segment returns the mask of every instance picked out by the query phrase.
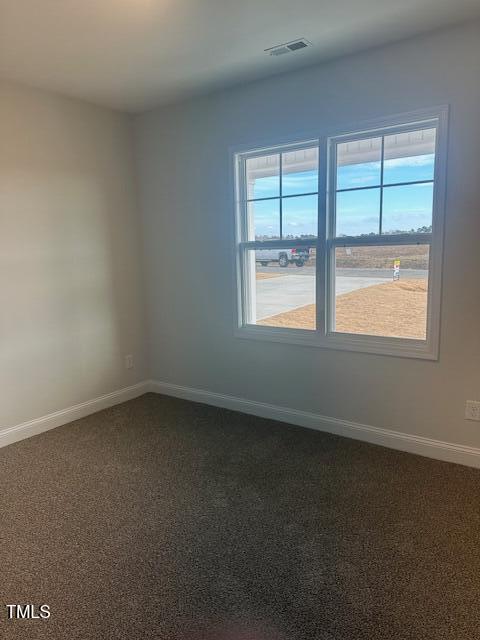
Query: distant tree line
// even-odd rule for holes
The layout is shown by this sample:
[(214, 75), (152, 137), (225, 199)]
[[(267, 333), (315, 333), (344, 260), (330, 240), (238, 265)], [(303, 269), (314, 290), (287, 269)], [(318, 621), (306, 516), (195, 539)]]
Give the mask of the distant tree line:
[[(409, 230), (403, 230), (399, 229), (390, 231), (382, 232), (382, 235), (401, 235), (421, 233), (432, 233), (432, 225), (428, 226), (423, 226), (416, 229), (412, 228)], [(360, 237), (378, 236), (379, 234), (375, 232), (369, 232), (371, 233), (359, 234)], [(340, 234), (340, 237), (348, 237), (348, 234)]]
[[(304, 234), (298, 235), (288, 234), (281, 237), (278, 235), (273, 236), (263, 235), (257, 235), (255, 239), (259, 241), (276, 240), (281, 240), (316, 239), (316, 234)], [(432, 232), (432, 225), (428, 226), (423, 226), (416, 229), (412, 228), (410, 230), (400, 229), (384, 232), (381, 235), (396, 235), (430, 233)], [(379, 235), (377, 234), (379, 233), (372, 232), (364, 234), (359, 234), (359, 237), (366, 237)], [(340, 237), (348, 237), (348, 234), (340, 234)]]

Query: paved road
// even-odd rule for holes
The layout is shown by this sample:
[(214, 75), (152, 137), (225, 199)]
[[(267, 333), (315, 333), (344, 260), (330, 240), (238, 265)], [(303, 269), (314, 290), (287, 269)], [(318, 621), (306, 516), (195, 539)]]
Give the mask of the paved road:
[[(315, 286), (314, 269), (310, 267), (284, 269), (277, 267), (271, 267), (275, 272), (282, 273), (282, 276), (257, 281), (256, 310), (258, 320), (301, 307), (315, 302)], [(392, 279), (392, 271), (388, 269), (337, 269), (336, 290), (337, 295), (345, 293), (384, 282)], [(402, 278), (426, 278), (428, 272), (421, 270), (409, 270), (405, 269), (401, 272)], [(262, 267), (261, 272), (267, 272), (268, 267)]]
[[(372, 277), (391, 278), (393, 269), (357, 268), (337, 268), (337, 274), (341, 276), (362, 277)], [(291, 265), (285, 269), (277, 265), (261, 266), (257, 265), (257, 271), (267, 273), (278, 273), (282, 275), (315, 275), (315, 267), (310, 265), (302, 267), (298, 267)], [(425, 278), (428, 271), (420, 269), (409, 269), (401, 268), (401, 276), (404, 278)]]

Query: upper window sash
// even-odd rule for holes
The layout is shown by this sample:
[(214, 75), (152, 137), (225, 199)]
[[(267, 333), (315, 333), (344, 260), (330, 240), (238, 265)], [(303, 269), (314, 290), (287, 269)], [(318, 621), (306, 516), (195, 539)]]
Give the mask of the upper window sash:
[[(239, 218), (237, 222), (237, 241), (241, 243), (254, 242), (301, 241), (307, 237), (311, 245), (315, 241), (317, 234), (318, 201), (319, 195), (319, 169), (318, 165), (319, 147), (319, 139), (314, 139), (303, 142), (267, 148), (237, 155), (237, 191)], [(310, 232), (304, 232), (301, 237), (295, 237), (295, 232), (290, 228), (289, 220), (292, 210), (301, 198), (302, 203), (310, 212), (310, 219), (306, 226)], [(287, 176), (293, 177), (293, 184), (286, 185)], [(302, 158), (301, 151), (309, 152)], [(304, 175), (310, 171), (313, 175), (308, 177)], [(263, 161), (265, 166), (255, 166)], [(258, 174), (256, 183), (254, 173)], [(305, 184), (302, 185), (302, 173)]]
[[(387, 239), (394, 235), (411, 235), (431, 233), (433, 229), (420, 232), (421, 225), (415, 230), (401, 234), (401, 230), (389, 229), (385, 221), (388, 214), (388, 198), (402, 190), (404, 195), (411, 189), (416, 190), (415, 196), (426, 201), (431, 197), (431, 225), (426, 226), (434, 226), (434, 186), (438, 176), (438, 161), (440, 116), (411, 123), (407, 123), (335, 136), (328, 139), (328, 205), (327, 238), (367, 238), (374, 234)], [(432, 156), (431, 167), (425, 170), (419, 169), (414, 177), (403, 174), (403, 179), (392, 179), (392, 163), (397, 162), (403, 158), (412, 158), (416, 156), (425, 160)], [(364, 221), (365, 226), (362, 232), (352, 233), (355, 225), (348, 227), (348, 216), (344, 212), (348, 211), (353, 199), (371, 213)], [(352, 174), (350, 178), (343, 176), (339, 179), (341, 166), (345, 169), (349, 165), (359, 175)], [(398, 154), (403, 145), (403, 154), (408, 153), (410, 147), (413, 156), (397, 155), (391, 148), (397, 141), (400, 137)], [(355, 151), (349, 156), (348, 144), (361, 145), (363, 141), (365, 149), (356, 151), (357, 160), (355, 163)], [(401, 142), (401, 136), (414, 136), (420, 132), (424, 134), (420, 139), (411, 141), (407, 139)], [(373, 222), (374, 214), (378, 214), (377, 223)], [(423, 149), (423, 154), (413, 153)], [(339, 161), (342, 153), (344, 162)]]

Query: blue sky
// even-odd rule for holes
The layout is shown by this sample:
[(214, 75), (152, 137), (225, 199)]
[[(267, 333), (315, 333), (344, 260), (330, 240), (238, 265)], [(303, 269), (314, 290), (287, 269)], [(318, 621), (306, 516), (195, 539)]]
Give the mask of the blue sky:
[[(405, 231), (431, 225), (432, 211), (433, 184), (394, 186), (383, 188), (383, 232)], [(360, 235), (379, 232), (380, 188), (337, 193), (337, 235)], [(317, 196), (299, 196), (283, 200), (283, 236), (316, 235), (317, 215)], [(433, 179), (434, 154), (402, 158), (386, 159), (384, 165), (384, 184), (392, 184)], [(377, 185), (380, 181), (380, 161), (338, 167), (337, 188), (344, 189)], [(279, 200), (250, 203), (257, 237), (279, 237)], [(283, 195), (294, 195), (317, 190), (317, 171), (308, 171), (283, 175), (282, 185)], [(253, 186), (253, 198), (277, 197), (279, 193), (279, 177), (275, 176), (257, 179)]]

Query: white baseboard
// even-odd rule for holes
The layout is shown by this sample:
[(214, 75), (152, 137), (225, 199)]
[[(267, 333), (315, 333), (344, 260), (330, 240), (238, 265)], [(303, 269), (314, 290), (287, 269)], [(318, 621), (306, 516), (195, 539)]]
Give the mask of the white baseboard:
[(149, 384), (149, 390), (157, 393), (233, 410), (262, 417), (359, 440), (382, 446), (423, 456), (473, 467), (480, 468), (480, 449), (463, 445), (441, 441), (382, 428), (325, 416), (319, 414), (283, 407), (193, 388), (152, 380)]
[(5, 446), (51, 429), (55, 428), (113, 406), (140, 396), (150, 390), (151, 383), (145, 381), (73, 406), (65, 409), (54, 412), (42, 417), (34, 419), (24, 423), (4, 429), (0, 429), (0, 447)]
[(142, 382), (50, 414), (0, 431), (0, 447), (10, 444), (65, 424), (145, 394), (149, 391), (254, 415), (316, 430), (322, 431), (436, 459), (480, 468), (480, 449), (459, 444), (441, 441), (405, 433), (325, 416), (318, 414), (245, 399), (204, 390), (152, 380)]

